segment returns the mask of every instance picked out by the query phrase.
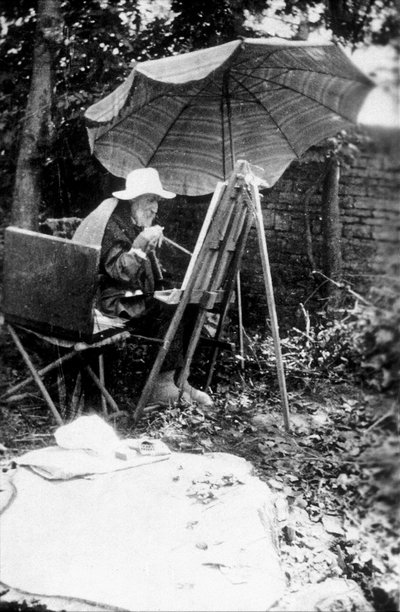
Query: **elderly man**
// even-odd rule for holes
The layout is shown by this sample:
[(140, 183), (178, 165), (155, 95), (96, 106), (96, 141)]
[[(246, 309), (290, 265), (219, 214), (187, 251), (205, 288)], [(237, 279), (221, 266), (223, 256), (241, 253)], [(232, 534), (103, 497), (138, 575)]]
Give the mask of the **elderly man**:
[[(118, 202), (107, 224), (102, 242), (100, 268), (101, 275), (100, 290), (101, 294), (100, 305), (103, 312), (110, 316), (117, 316), (128, 319), (134, 331), (160, 337), (165, 335), (174, 312), (174, 306), (167, 305), (155, 299), (153, 295), (155, 290), (162, 288), (162, 274), (156, 251), (163, 238), (163, 228), (159, 225), (153, 225), (158, 209), (158, 201), (162, 198), (171, 199), (177, 195), (163, 188), (157, 170), (149, 167), (132, 171), (127, 177), (125, 190), (112, 193)], [(179, 398), (180, 393), (176, 383), (183, 356), (191, 330), (191, 315), (187, 312), (165, 359), (162, 371), (152, 392), (151, 403), (166, 405)], [(212, 399), (206, 394), (185, 383), (182, 396), (186, 401), (193, 401), (204, 406), (212, 406)]]

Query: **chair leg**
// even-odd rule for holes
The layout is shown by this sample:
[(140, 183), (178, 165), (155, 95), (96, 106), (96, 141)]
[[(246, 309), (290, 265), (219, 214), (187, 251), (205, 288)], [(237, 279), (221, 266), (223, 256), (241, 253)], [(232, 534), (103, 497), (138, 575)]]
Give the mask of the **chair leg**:
[(82, 376), (80, 371), (79, 371), (76, 379), (74, 389), (72, 394), (71, 403), (71, 419), (73, 419), (81, 414), (82, 387)]
[[(104, 358), (103, 354), (99, 354), (98, 359), (99, 374), (99, 378), (100, 382), (103, 386), (105, 388), (104, 362)], [(102, 412), (105, 417), (108, 417), (107, 403), (106, 399), (103, 394), (102, 392), (101, 394), (101, 398)]]
[(59, 407), (61, 415), (65, 418), (67, 417), (67, 394), (65, 381), (63, 373), (61, 367), (57, 373), (57, 385), (59, 401)]
[(63, 420), (60, 415), (45, 386), (35, 368), (28, 354), (24, 348), (17, 334), (11, 325), (8, 325), (8, 329), (13, 340), (21, 355), (33, 378), (41, 392), (54, 417), (59, 425), (63, 425)]
[[(76, 356), (76, 352), (77, 351), (73, 350), (66, 355), (58, 359), (47, 366), (37, 371), (38, 375), (42, 377), (49, 372), (60, 366), (67, 361), (74, 358)], [(13, 394), (30, 383), (34, 380), (33, 376), (30, 376), (13, 386), (8, 388), (2, 395), (1, 397), (6, 397)]]
[(82, 364), (85, 369), (89, 375), (92, 379), (94, 383), (98, 388), (105, 399), (112, 408), (113, 408), (114, 412), (120, 412), (119, 408), (117, 404), (108, 391), (93, 371), (91, 367), (82, 360)]

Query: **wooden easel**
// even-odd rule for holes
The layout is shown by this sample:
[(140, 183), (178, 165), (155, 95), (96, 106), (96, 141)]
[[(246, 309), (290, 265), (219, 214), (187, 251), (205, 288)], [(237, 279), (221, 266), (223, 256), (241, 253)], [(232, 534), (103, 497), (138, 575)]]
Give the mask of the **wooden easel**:
[[(222, 333), (232, 297), (249, 231), (254, 219), (256, 224), (275, 352), (285, 427), (289, 432), (289, 410), (279, 337), (279, 333), (261, 207), (256, 178), (245, 161), (238, 161), (227, 183), (219, 183), (212, 199), (184, 279), (180, 288), (167, 292), (156, 292), (155, 297), (169, 303), (175, 303), (177, 307), (141, 395), (134, 414), (135, 422), (140, 418), (151, 394), (153, 386), (188, 304), (195, 303), (200, 305), (178, 383), (181, 389), (188, 376), (189, 369), (208, 311), (215, 307), (215, 303), (220, 303), (220, 317), (215, 339), (217, 347)], [(207, 382), (207, 387), (210, 383), (219, 349), (215, 348), (211, 358)]]

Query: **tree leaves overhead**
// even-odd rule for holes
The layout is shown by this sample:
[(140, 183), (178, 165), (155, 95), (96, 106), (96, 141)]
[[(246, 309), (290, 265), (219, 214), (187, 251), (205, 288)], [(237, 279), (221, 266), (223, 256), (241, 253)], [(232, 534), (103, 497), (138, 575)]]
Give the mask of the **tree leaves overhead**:
[[(56, 59), (55, 103), (54, 124), (59, 138), (54, 150), (49, 151), (44, 188), (44, 208), (48, 207), (52, 216), (85, 211), (87, 196), (93, 197), (92, 181), (97, 171), (89, 154), (83, 122), (83, 112), (91, 104), (116, 87), (127, 75), (134, 61), (143, 61), (223, 43), (244, 36), (269, 36), (269, 31), (256, 31), (262, 17), (271, 16), (275, 22), (290, 24), (290, 36), (300, 36), (299, 24), (305, 21), (310, 30), (323, 26), (330, 28), (338, 40), (356, 45), (365, 42), (384, 43), (395, 38), (399, 31), (399, 19), (395, 0), (224, 0), (170, 0), (170, 10), (156, 10), (160, 3), (132, 0), (60, 0), (65, 23), (61, 48)], [(0, 84), (1, 137), (0, 142), (1, 206), (8, 211), (19, 136), (31, 76), (33, 40), (36, 16), (36, 0), (0, 0)], [(249, 16), (253, 18), (250, 30)]]
[(233, 40), (241, 36), (249, 35), (249, 30), (244, 24), (247, 10), (253, 13), (259, 13), (271, 3), (260, 0), (224, 0), (217, 2), (213, 0), (192, 0), (190, 3), (184, 0), (172, 0), (171, 7), (176, 16), (172, 23), (172, 30), (176, 38), (175, 43), (177, 47), (182, 46), (190, 50), (217, 45), (227, 41)]
[[(251, 15), (258, 17), (268, 16), (277, 22), (281, 21), (286, 24), (291, 23), (292, 36), (298, 36), (300, 22), (309, 22), (309, 30), (315, 30), (321, 27), (331, 30), (334, 37), (344, 44), (358, 45), (364, 42), (372, 42), (376, 44), (387, 44), (397, 38), (400, 32), (400, 19), (395, 0), (287, 0), (280, 2), (276, 0), (225, 0), (218, 2), (211, 0), (195, 0), (189, 3), (185, 0), (172, 0), (171, 7), (176, 15), (172, 21), (170, 33), (175, 40), (176, 47), (190, 50), (219, 44), (243, 36), (256, 35), (246, 24), (246, 18)], [(260, 34), (265, 36), (265, 31)]]
[(285, 0), (284, 5), (276, 10), (276, 15), (292, 16), (300, 13), (306, 16), (313, 12), (313, 21), (312, 25), (314, 29), (321, 26), (331, 30), (335, 38), (344, 44), (357, 45), (370, 42), (384, 45), (394, 41), (400, 33), (400, 17), (396, 0), (327, 0), (323, 2), (319, 0)]
[[(375, 42), (379, 44), (386, 44), (390, 41), (392, 28), (397, 22), (397, 33), (399, 26), (399, 17), (395, 2), (385, 2), (381, 0), (328, 0), (327, 5), (327, 23), (337, 37), (353, 44), (357, 44), (363, 41), (365, 37), (370, 37)], [(391, 23), (391, 26), (384, 25), (387, 21)]]
[[(58, 87), (66, 89), (75, 89), (80, 86), (87, 92), (93, 91), (97, 93), (104, 88), (110, 88), (115, 87), (116, 82), (123, 78), (133, 58), (129, 21), (124, 23), (121, 17), (122, 11), (122, 2), (109, 3), (104, 9), (94, 0), (85, 0), (79, 4), (70, 0), (66, 0), (62, 5), (65, 17), (65, 29), (64, 52), (59, 62), (63, 69), (59, 76)], [(136, 1), (124, 3), (132, 21), (137, 14)]]

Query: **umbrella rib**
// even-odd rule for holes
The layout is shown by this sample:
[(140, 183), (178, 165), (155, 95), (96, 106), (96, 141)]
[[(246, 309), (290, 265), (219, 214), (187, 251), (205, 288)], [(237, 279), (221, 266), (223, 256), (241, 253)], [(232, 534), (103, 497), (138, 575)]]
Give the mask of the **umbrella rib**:
[(287, 85), (283, 85), (272, 80), (268, 81), (279, 86), (283, 89), (286, 89), (298, 94), (314, 102), (320, 106), (324, 108), (338, 116), (350, 121), (354, 121), (352, 118), (334, 109), (328, 105), (318, 100), (314, 97), (308, 94), (306, 94), (294, 88)]
[(241, 83), (233, 76), (233, 78), (237, 83), (241, 87), (250, 94), (256, 103), (264, 109), (264, 110), (269, 116), (277, 128), (280, 132), (290, 148), (299, 159), (299, 154), (298, 154), (286, 135), (275, 119), (272, 115), (269, 109), (267, 109), (264, 105), (253, 93), (253, 92)]
[[(339, 75), (334, 75), (328, 72), (324, 72), (320, 70), (307, 68), (284, 66), (277, 65), (277, 67), (267, 66), (267, 69), (285, 69), (291, 71), (308, 72), (349, 81), (357, 81), (361, 83), (370, 84), (372, 83), (370, 79), (360, 71), (358, 71), (358, 79), (351, 77), (346, 77)], [(266, 67), (262, 65), (269, 60), (274, 55), (288, 51), (288, 49), (275, 49), (262, 56), (255, 62), (254, 69), (264, 68)], [(243, 61), (238, 61), (234, 68), (236, 72), (240, 72), (240, 65), (246, 65), (247, 59), (243, 57)], [(247, 70), (244, 74), (247, 76), (252, 77), (252, 75)], [(313, 46), (317, 49), (320, 45), (317, 44)]]
[[(193, 99), (198, 98), (201, 92), (207, 87), (208, 83), (206, 82), (200, 90), (191, 98), (189, 100), (180, 110), (178, 114), (173, 118), (173, 120), (165, 131), (162, 137), (159, 141), (157, 145), (152, 154), (147, 162), (148, 166), (154, 158), (158, 150), (173, 127), (177, 122), (180, 117), (193, 101)], [(174, 97), (171, 93), (170, 97)], [(169, 97), (168, 95), (163, 97)], [(153, 99), (151, 102), (155, 101)]]
[[(259, 82), (269, 82), (282, 87), (287, 87), (280, 83), (276, 83), (272, 78), (263, 78), (254, 75), (254, 70), (263, 69), (281, 69), (284, 71), (278, 76), (280, 76), (291, 71), (304, 73), (315, 74), (338, 79), (342, 81), (357, 82), (361, 85), (373, 85), (370, 79), (361, 72), (358, 74), (359, 78), (336, 75), (322, 71), (322, 70), (281, 65), (265, 67), (265, 63), (269, 61), (272, 56), (278, 54), (284, 50), (281, 49), (275, 49), (264, 55), (255, 61), (252, 74), (248, 70), (241, 72), (240, 67), (241, 65), (245, 66), (247, 61), (245, 58), (240, 62), (237, 63), (235, 67), (231, 72), (244, 76), (249, 79), (257, 80)], [(289, 87), (286, 88), (301, 94), (301, 95), (306, 95), (301, 92)], [(237, 81), (239, 85), (243, 86), (241, 82)], [(308, 95), (309, 99), (313, 100), (313, 98)], [(330, 110), (329, 107), (324, 106)], [(342, 115), (347, 119), (349, 118)]]
[[(283, 66), (276, 66), (272, 67), (267, 67), (266, 70), (283, 70), (283, 72), (279, 75), (290, 72), (296, 72), (307, 73), (326, 76), (326, 77), (338, 79), (344, 81), (346, 81), (363, 84), (371, 84), (371, 81), (366, 77), (362, 80), (344, 76), (336, 75), (318, 70), (302, 68)], [(267, 78), (260, 77), (248, 72), (243, 72), (235, 67), (235, 73), (245, 76), (248, 78), (255, 79), (261, 81), (270, 80)], [(263, 67), (261, 66), (257, 66), (256, 69)]]
[[(106, 121), (97, 121), (89, 119), (85, 119), (85, 123), (90, 127), (100, 127), (105, 128), (108, 124), (109, 126), (97, 140), (101, 138), (109, 131), (114, 128), (118, 125), (123, 122), (130, 113), (129, 108), (129, 103), (128, 98), (127, 100), (119, 111), (118, 113), (119, 119), (115, 121), (115, 117), (110, 119)], [(134, 112), (139, 112), (145, 107), (151, 104), (161, 98), (169, 97), (169, 95), (162, 93), (163, 94), (158, 94), (151, 99), (146, 101), (139, 107)]]
[[(262, 83), (268, 82), (274, 85), (283, 90), (289, 90), (297, 94), (314, 102), (320, 106), (347, 120), (353, 121), (354, 120), (350, 117), (340, 113), (326, 104), (312, 96), (301, 91), (295, 88), (288, 85), (277, 82), (270, 78), (263, 79), (259, 78), (258, 81)], [(265, 108), (263, 104), (258, 100), (252, 90), (246, 86), (234, 77), (233, 77), (239, 86), (241, 87), (255, 98), (259, 104)]]
[(278, 75), (273, 76), (275, 77), (263, 77), (257, 76), (248, 72), (242, 72), (239, 70), (235, 70), (235, 73), (246, 77), (250, 79), (256, 80), (262, 83), (268, 82), (272, 82), (272, 78), (276, 78), (277, 76), (281, 76), (286, 73), (293, 72), (300, 72), (305, 73), (322, 75), (331, 78), (338, 79), (342, 81), (348, 81), (351, 83), (358, 83), (361, 85), (371, 84), (368, 80), (363, 83), (362, 81), (349, 77), (345, 77), (332, 74), (329, 74), (329, 72), (323, 72), (320, 70), (308, 70), (305, 68), (291, 68), (283, 66), (277, 66), (272, 69), (275, 70), (282, 69), (282, 72)]
[(176, 123), (182, 114), (186, 109), (189, 105), (188, 101), (181, 109), (179, 113), (175, 116), (173, 120), (165, 131), (154, 150), (152, 154), (147, 161), (147, 165), (151, 165), (150, 164), (158, 151), (158, 150), (168, 135), (170, 131)]
[[(90, 120), (86, 119), (85, 121), (87, 126), (92, 127), (102, 127), (105, 131), (96, 140), (98, 141), (111, 130), (124, 121), (131, 111), (129, 109), (129, 103), (125, 103), (118, 113), (119, 119), (112, 118), (106, 122)], [(135, 113), (139, 112), (144, 108), (163, 98), (169, 98), (173, 99), (177, 97), (174, 92), (170, 93), (164, 93), (155, 95), (154, 97), (145, 101), (142, 105), (135, 109)], [(192, 100), (200, 95), (200, 91), (196, 93), (182, 109), (180, 115), (192, 101)], [(169, 130), (173, 124), (167, 129)]]

